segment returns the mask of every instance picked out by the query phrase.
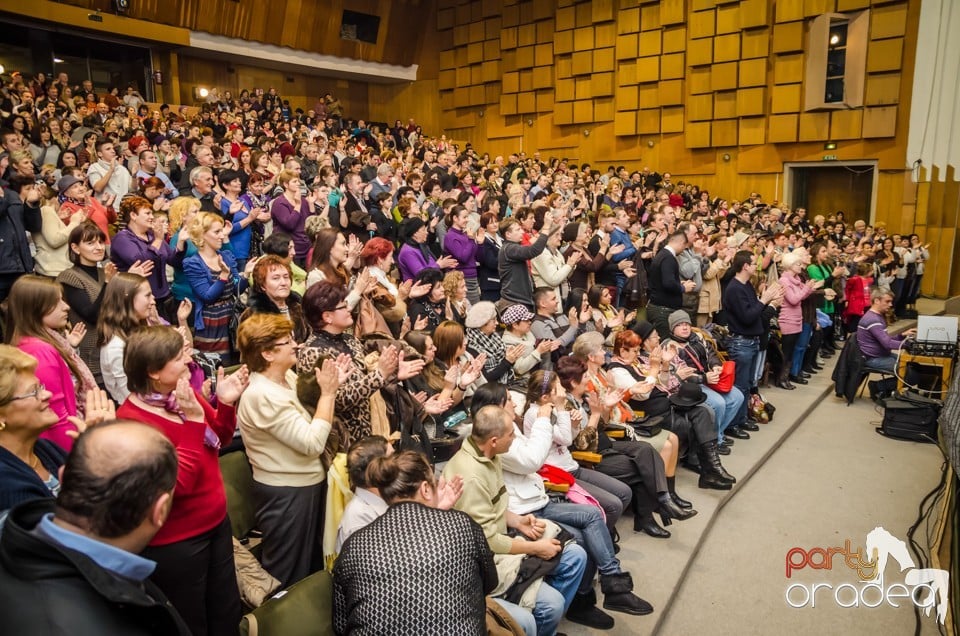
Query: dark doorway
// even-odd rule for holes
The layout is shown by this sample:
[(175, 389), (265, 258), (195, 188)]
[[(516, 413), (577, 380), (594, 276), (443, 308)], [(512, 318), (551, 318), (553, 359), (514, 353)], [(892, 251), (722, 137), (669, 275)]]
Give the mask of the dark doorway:
[(867, 165), (847, 166), (821, 166), (792, 167), (791, 207), (796, 208), (801, 207), (807, 209), (807, 218), (811, 219), (820, 213), (826, 218), (842, 210), (848, 222), (858, 219), (869, 221), (872, 207), (872, 196), (875, 167)]

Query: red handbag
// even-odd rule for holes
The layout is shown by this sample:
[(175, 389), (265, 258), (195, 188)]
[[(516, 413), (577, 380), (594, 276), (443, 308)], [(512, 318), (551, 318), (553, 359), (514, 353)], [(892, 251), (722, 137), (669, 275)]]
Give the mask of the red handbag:
[(729, 360), (722, 363), (722, 367), (720, 372), (720, 376), (718, 382), (714, 384), (708, 384), (709, 387), (720, 393), (727, 393), (733, 388), (735, 377), (735, 361)]

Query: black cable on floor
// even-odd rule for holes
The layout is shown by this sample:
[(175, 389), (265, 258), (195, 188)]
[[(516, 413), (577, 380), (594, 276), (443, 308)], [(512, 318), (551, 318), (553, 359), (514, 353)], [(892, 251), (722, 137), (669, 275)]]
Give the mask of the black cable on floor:
[[(907, 539), (911, 549), (917, 559), (918, 567), (922, 569), (927, 568), (929, 563), (924, 550), (917, 542), (914, 536), (922, 523), (927, 522), (926, 540), (929, 544), (929, 522), (931, 514), (936, 507), (937, 502), (942, 498), (946, 490), (946, 484), (949, 466), (945, 458), (941, 468), (941, 478), (939, 484), (922, 499), (918, 508), (918, 516), (916, 522), (907, 530)], [(915, 636), (920, 636), (922, 625), (920, 607), (914, 603), (915, 627)], [(945, 635), (944, 626), (937, 622), (938, 630), (941, 635)]]

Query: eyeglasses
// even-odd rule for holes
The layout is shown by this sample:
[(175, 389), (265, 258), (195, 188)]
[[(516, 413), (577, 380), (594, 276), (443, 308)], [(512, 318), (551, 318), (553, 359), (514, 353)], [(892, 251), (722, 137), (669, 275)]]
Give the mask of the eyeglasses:
[(40, 393), (44, 392), (46, 389), (45, 385), (39, 382), (32, 391), (21, 395), (13, 396), (10, 399), (10, 401), (14, 401), (31, 398), (35, 398), (39, 397)]
[(340, 310), (344, 310), (348, 309), (348, 305), (345, 303), (338, 305), (332, 310), (335, 311)]
[(277, 348), (283, 347), (288, 345), (292, 345), (294, 349), (299, 348), (300, 344), (296, 342), (296, 341), (292, 339), (287, 340), (275, 343), (272, 347)]

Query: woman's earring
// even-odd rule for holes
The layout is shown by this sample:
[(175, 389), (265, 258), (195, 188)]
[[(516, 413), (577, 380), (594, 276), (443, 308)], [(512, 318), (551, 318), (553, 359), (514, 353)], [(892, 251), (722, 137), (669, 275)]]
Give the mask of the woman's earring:
[(1, 421), (0, 422), (0, 431), (1, 431), (5, 430), (6, 424), (5, 422)]

